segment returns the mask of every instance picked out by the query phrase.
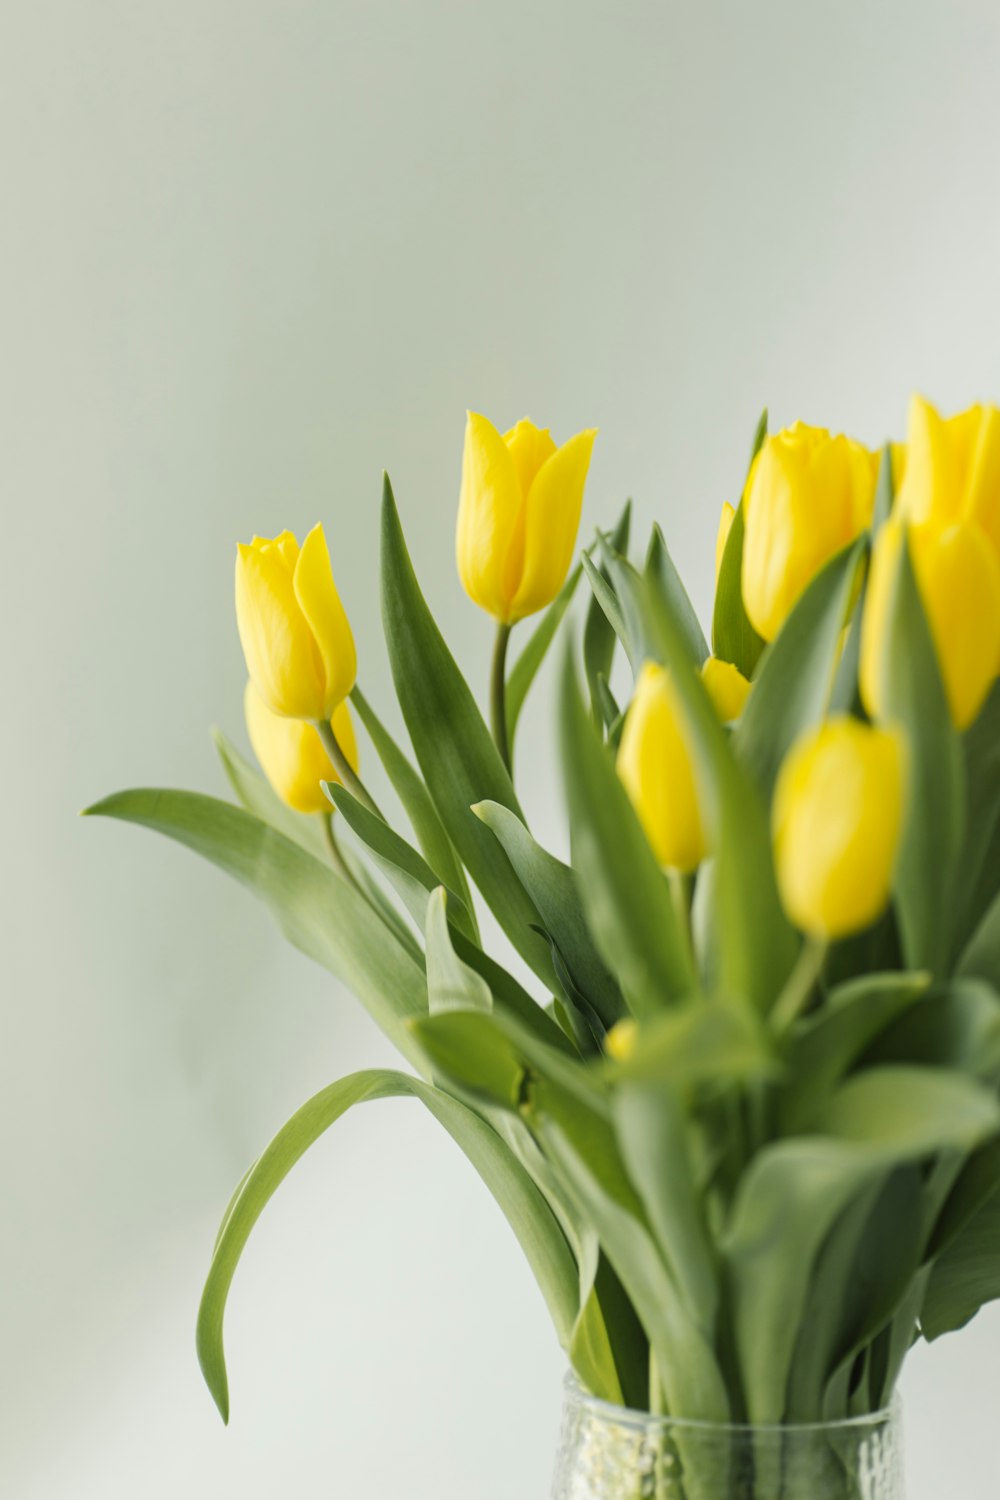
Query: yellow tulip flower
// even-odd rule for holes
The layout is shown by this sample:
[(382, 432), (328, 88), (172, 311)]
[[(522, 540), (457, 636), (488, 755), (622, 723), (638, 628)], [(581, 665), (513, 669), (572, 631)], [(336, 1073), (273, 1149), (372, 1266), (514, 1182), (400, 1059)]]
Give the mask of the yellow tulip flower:
[[(647, 661), (639, 673), (633, 697), (626, 716), (617, 757), (617, 770), (661, 867), (688, 872), (696, 867), (708, 854), (708, 842), (702, 818), (694, 768), (681, 707), (670, 674), (663, 667)], [(710, 657), (703, 670), (706, 686), (721, 720), (737, 718), (751, 686), (732, 665)]]
[(751, 684), (734, 665), (715, 657), (709, 657), (702, 668), (702, 675), (719, 717), (723, 723), (730, 723), (739, 718), (751, 689)]
[(915, 525), (933, 522), (939, 526), (972, 519), (980, 525), (1000, 559), (1000, 408), (976, 405), (946, 420), (926, 399), (916, 395), (911, 401), (905, 457), (902, 464), (894, 513), (901, 519)]
[(505, 626), (545, 608), (556, 597), (566, 578), (575, 547), (585, 484), (596, 430), (584, 430), (558, 448), (547, 431), (524, 419), (502, 436), (486, 418), (470, 412), (466, 428), (456, 547), (459, 576), (470, 598)]
[(356, 651), (350, 626), (334, 584), (323, 526), (316, 525), (300, 547), (289, 530), (272, 540), (259, 538), (239, 546), (236, 565), (236, 607), (239, 632), (250, 677), (271, 712), (290, 718), (326, 722), (352, 689), (356, 675)]
[(796, 601), (823, 565), (871, 522), (878, 463), (878, 457), (858, 442), (800, 422), (766, 439), (752, 466), (744, 499), (745, 531), (742, 573), (744, 604), (751, 623), (764, 640), (773, 640)]
[(783, 901), (790, 918), (802, 931), (821, 939), (835, 939), (866, 927), (881, 913), (888, 901), (904, 815), (904, 744), (898, 732), (872, 727), (846, 715), (831, 719), (802, 736), (790, 750), (779, 773), (772, 811), (776, 872)]
[(953, 723), (961, 731), (974, 721), (996, 676), (1000, 652), (1000, 564), (982, 528), (972, 518), (939, 525), (934, 518), (909, 527), (894, 518), (881, 527), (874, 548), (862, 629), (860, 672), (861, 695), (870, 714), (880, 718), (886, 717), (884, 640), (892, 588), (904, 537), (908, 538), (917, 584), (932, 636)]
[[(252, 681), (248, 679), (244, 701), (245, 718), (251, 744), (257, 759), (274, 791), (292, 808), (303, 813), (329, 813), (333, 810), (321, 787), (321, 781), (340, 781), (313, 724), (272, 713)], [(332, 728), (350, 766), (357, 772), (359, 761), (357, 744), (347, 702), (342, 700), (332, 715)]]

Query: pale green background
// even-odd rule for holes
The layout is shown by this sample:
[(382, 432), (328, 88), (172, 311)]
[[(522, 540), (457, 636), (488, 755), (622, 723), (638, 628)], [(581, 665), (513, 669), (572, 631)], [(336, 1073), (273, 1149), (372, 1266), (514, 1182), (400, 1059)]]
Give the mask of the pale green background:
[[(370, 694), (388, 705), (376, 595), (378, 474), (390, 468), (421, 577), (470, 677), (483, 684), (489, 629), (454, 579), (452, 534), (465, 406), (507, 423), (528, 411), (563, 437), (591, 422), (601, 427), (587, 498), (588, 527), (634, 493), (643, 530), (658, 515), (702, 606), (707, 603), (717, 509), (735, 490), (760, 404), (877, 440), (901, 431), (911, 387), (951, 407), (1000, 394), (999, 21), (993, 4), (452, 4), (279, 0), (7, 0), (0, 10), (0, 503), (3, 507), (3, 952), (0, 1492), (18, 1499), (325, 1495), (544, 1500), (562, 1367), (542, 1306), (506, 1226), (454, 1147), (410, 1104), (373, 1105), (342, 1124), (300, 1168), (262, 1221), (235, 1287), (229, 1324), (234, 1422), (220, 1426), (193, 1361), (193, 1315), (217, 1217), (245, 1164), (304, 1096), (341, 1073), (389, 1054), (347, 995), (287, 949), (249, 898), (186, 854), (130, 829), (76, 821), (77, 808), (109, 789), (140, 782), (222, 788), (206, 731), (213, 720), (239, 735), (242, 665), (230, 605), (235, 539), (324, 519)], [(996, 1493), (1000, 1319), (916, 1357), (908, 1378), (911, 1500)], [(559, 844), (549, 704), (538, 694), (519, 774), (537, 827)]]

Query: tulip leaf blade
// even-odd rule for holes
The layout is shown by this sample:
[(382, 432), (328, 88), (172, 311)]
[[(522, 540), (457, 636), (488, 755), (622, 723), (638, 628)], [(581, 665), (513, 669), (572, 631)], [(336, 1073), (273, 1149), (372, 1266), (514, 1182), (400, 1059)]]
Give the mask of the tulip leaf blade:
[(694, 991), (697, 986), (690, 951), (673, 906), (666, 881), (610, 757), (582, 701), (571, 657), (567, 654), (563, 671), (560, 713), (560, 744), (570, 814), (572, 861), (587, 922), (601, 958), (616, 979), (631, 1010), (635, 1015), (652, 1015)]
[(905, 537), (889, 585), (884, 637), (878, 645), (883, 656), (880, 679), (884, 685), (884, 701), (879, 707), (879, 721), (901, 727), (907, 741), (907, 808), (894, 881), (894, 895), (906, 967), (945, 974), (951, 950), (952, 898), (964, 836), (966, 812), (965, 772), (960, 741), (954, 730), (930, 627), (922, 604), (907, 541)]
[(710, 653), (696, 612), (668, 549), (661, 529), (657, 523), (653, 528), (644, 571), (649, 586), (655, 590), (666, 608), (670, 609), (685, 639), (691, 658), (700, 669)]
[(578, 563), (569, 575), (560, 592), (548, 607), (515, 661), (507, 680), (505, 694), (508, 741), (512, 753), (520, 714), (529, 691), (571, 603), (582, 573), (582, 563)]
[(1000, 1192), (993, 1190), (952, 1241), (933, 1262), (920, 1314), (921, 1331), (928, 1342), (966, 1326), (985, 1304), (1000, 1299)]
[[(616, 641), (620, 633), (608, 613), (606, 605), (592, 588), (584, 624), (583, 641), (583, 657), (592, 710), (596, 722), (602, 722), (599, 684), (602, 678), (606, 684), (610, 679)], [(618, 554), (627, 555), (630, 535), (632, 503), (630, 498), (624, 506), (610, 538), (610, 545)], [(593, 570), (603, 582), (610, 593), (611, 586), (606, 567), (593, 565)]]
[[(717, 578), (712, 624), (712, 647), (714, 655), (734, 665), (748, 680), (752, 677), (765, 643), (752, 625), (746, 612), (742, 589), (742, 566), (744, 545), (746, 481), (740, 502), (736, 507), (724, 550)], [(747, 479), (757, 456), (768, 435), (768, 412), (766, 406), (759, 419), (753, 436)]]
[(522, 889), (497, 841), (471, 811), (471, 805), (485, 799), (499, 802), (523, 818), (510, 778), (471, 693), (426, 604), (411, 564), (389, 480), (385, 475), (382, 516), (382, 608), (383, 624), (397, 696), (423, 778), (452, 844), (516, 949), (548, 985), (554, 980), (548, 947), (537, 934), (538, 913)]
[(607, 1029), (624, 1014), (621, 994), (594, 945), (585, 918), (576, 877), (572, 869), (538, 845), (516, 815), (499, 804), (484, 801), (473, 808), (476, 814), (496, 836), (539, 913), (545, 929), (562, 955), (576, 989), (583, 994)]
[(430, 895), (426, 909), (426, 963), (429, 1013), (433, 1015), (456, 1010), (475, 1010), (487, 1013), (492, 1011), (493, 1002), (491, 990), (485, 980), (458, 956), (450, 937), (447, 892), (440, 885)]
[(318, 816), (296, 812), (281, 799), (264, 776), (244, 758), (220, 728), (213, 728), (212, 738), (228, 782), (240, 803), (246, 810), (298, 844), (317, 859), (325, 860), (326, 854), (323, 835)]
[(351, 700), (409, 820), (421, 852), (440, 882), (457, 895), (463, 903), (473, 928), (473, 938), (478, 941), (474, 908), (464, 870), (423, 780), (381, 721), (356, 684), (351, 695)]
[(578, 1309), (577, 1269), (560, 1226), (530, 1176), (487, 1122), (450, 1095), (408, 1075), (387, 1070), (372, 1070), (348, 1076), (315, 1095), (286, 1123), (251, 1168), (228, 1210), (214, 1251), (198, 1314), (197, 1348), (203, 1374), (224, 1421), (229, 1421), (229, 1393), (223, 1338), (223, 1322), (228, 1293), (243, 1250), (257, 1220), (277, 1188), (309, 1147), (353, 1105), (380, 1099), (411, 1097), (423, 1103), (454, 1139), (485, 1182), (517, 1236), (547, 1302), (562, 1344), (569, 1345)]
[(734, 754), (701, 676), (692, 661), (684, 631), (666, 599), (621, 558), (615, 562), (613, 577), (625, 611), (642, 617), (657, 660), (669, 668), (687, 727), (700, 797), (715, 853), (708, 885), (707, 951), (703, 953), (703, 966), (725, 994), (747, 1000), (760, 1011), (770, 1008), (790, 974), (798, 945), (779, 898), (766, 811), (754, 782)]
[(739, 1185), (722, 1247), (732, 1293), (737, 1352), (751, 1423), (781, 1422), (785, 1417), (789, 1374), (812, 1271), (824, 1240), (853, 1201), (896, 1169), (941, 1151), (968, 1152), (995, 1132), (1000, 1124), (1000, 1106), (991, 1094), (970, 1080), (931, 1068), (875, 1068), (855, 1076), (837, 1090), (817, 1121), (817, 1134), (789, 1139), (764, 1147), (752, 1160)]
[(755, 777), (766, 799), (770, 799), (781, 763), (795, 740), (825, 717), (839, 657), (842, 631), (857, 597), (858, 580), (867, 552), (867, 542), (863, 537), (843, 549), (822, 568), (796, 602), (777, 637), (762, 654), (751, 691), (734, 734), (736, 753)]
[(87, 810), (89, 814), (109, 817), (151, 828), (195, 851), (263, 899), (291, 944), (334, 974), (360, 999), (379, 1026), (411, 1062), (415, 1053), (405, 1021), (426, 1013), (426, 983), (420, 961), (395, 938), (359, 891), (328, 867), (247, 811), (202, 794), (158, 789), (136, 789), (111, 795)]

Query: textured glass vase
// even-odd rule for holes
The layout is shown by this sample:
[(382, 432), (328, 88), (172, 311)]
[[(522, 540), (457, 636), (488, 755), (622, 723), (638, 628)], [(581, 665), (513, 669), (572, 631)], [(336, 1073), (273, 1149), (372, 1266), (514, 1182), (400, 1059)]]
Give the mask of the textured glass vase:
[(552, 1500), (904, 1500), (899, 1407), (865, 1418), (814, 1426), (774, 1427), (724, 1426), (676, 1421), (621, 1409), (590, 1397), (571, 1379), (567, 1384)]

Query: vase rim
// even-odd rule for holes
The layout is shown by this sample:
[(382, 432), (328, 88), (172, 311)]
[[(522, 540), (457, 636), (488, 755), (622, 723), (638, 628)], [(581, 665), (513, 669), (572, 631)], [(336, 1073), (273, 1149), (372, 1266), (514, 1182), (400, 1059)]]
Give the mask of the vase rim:
[(580, 1405), (592, 1411), (600, 1418), (626, 1426), (647, 1428), (651, 1426), (707, 1432), (754, 1433), (796, 1433), (850, 1431), (883, 1426), (899, 1420), (902, 1410), (900, 1394), (895, 1394), (890, 1404), (871, 1413), (826, 1421), (782, 1423), (747, 1423), (719, 1422), (661, 1415), (619, 1405), (594, 1395), (583, 1386), (571, 1369), (564, 1378), (564, 1387), (569, 1397)]

